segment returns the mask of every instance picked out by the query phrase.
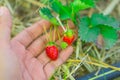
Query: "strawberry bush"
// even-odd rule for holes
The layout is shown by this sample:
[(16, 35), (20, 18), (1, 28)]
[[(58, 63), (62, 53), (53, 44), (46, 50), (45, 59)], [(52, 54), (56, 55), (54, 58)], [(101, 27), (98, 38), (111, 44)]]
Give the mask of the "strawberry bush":
[(58, 15), (59, 17), (59, 18), (62, 22), (65, 21), (69, 20), (69, 19), (73, 21), (76, 26), (77, 28), (78, 26), (78, 31), (79, 37), (80, 37), (82, 41), (89, 42), (97, 43), (97, 39), (99, 35), (102, 35), (104, 43), (102, 46), (102, 48), (109, 49), (114, 46), (118, 38), (118, 36), (117, 32), (119, 28), (119, 22), (110, 16), (108, 15), (104, 15), (101, 13), (94, 13), (94, 14), (90, 16), (92, 17), (84, 16), (79, 16), (79, 12), (86, 9), (90, 8), (94, 8), (95, 6), (95, 0), (87, 0), (89, 1), (83, 0), (75, 0), (66, 5), (62, 4), (63, 3), (58, 0), (49, 0), (48, 7), (44, 7), (40, 8), (39, 12), (42, 18), (43, 18), (50, 21), (53, 25), (58, 26), (56, 25), (60, 25), (56, 18)]
[[(60, 47), (63, 49), (65, 49), (68, 45), (72, 45), (73, 42), (75, 38), (75, 32), (68, 28), (70, 27), (65, 25), (67, 25), (67, 21), (70, 20), (75, 24), (78, 34), (77, 40), (77, 44), (73, 44), (76, 46), (76, 59), (77, 59), (79, 52), (77, 52), (85, 46), (82, 46), (87, 44), (88, 46), (92, 44), (94, 49), (95, 49), (96, 54), (90, 54), (89, 49), (91, 49), (92, 46), (91, 46), (87, 49), (89, 53), (89, 57), (90, 56), (96, 59), (96, 58), (100, 58), (96, 60), (98, 60), (104, 57), (103, 55), (107, 55), (103, 53), (102, 52), (102, 56), (100, 56), (100, 52), (111, 50), (115, 45), (118, 39), (118, 33), (120, 29), (120, 23), (116, 19), (109, 15), (106, 15), (102, 13), (97, 12), (92, 14), (88, 16), (89, 15), (81, 15), (81, 11), (87, 10), (92, 8), (96, 8), (96, 4), (95, 3), (99, 0), (79, 0), (69, 1), (65, 4), (66, 3), (61, 2), (61, 0), (48, 0), (47, 6), (46, 7), (42, 7), (39, 9), (39, 13), (42, 18), (47, 20), (51, 22), (55, 28), (56, 27), (61, 26), (64, 31), (64, 36), (61, 43)], [(58, 50), (57, 52), (56, 46), (52, 46), (51, 48), (52, 48), (54, 47), (55, 53), (56, 51), (55, 55), (58, 55)], [(91, 67), (91, 65), (85, 64), (84, 65), (87, 69)], [(80, 51), (83, 55), (87, 55), (84, 53), (88, 53), (85, 51)], [(64, 79), (66, 80), (69, 74), (66, 74)], [(50, 51), (50, 47), (48, 52), (48, 50), (46, 52), (48, 55)], [(65, 70), (69, 70), (64, 66)], [(50, 58), (53, 59), (53, 58), (50, 57), (52, 55), (49, 55)], [(57, 58), (57, 56), (54, 58), (55, 59)], [(55, 54), (52, 52), (51, 52), (51, 53)], [(89, 72), (91, 72), (90, 69)], [(48, 48), (48, 46), (46, 47)], [(82, 60), (81, 61), (82, 63)]]

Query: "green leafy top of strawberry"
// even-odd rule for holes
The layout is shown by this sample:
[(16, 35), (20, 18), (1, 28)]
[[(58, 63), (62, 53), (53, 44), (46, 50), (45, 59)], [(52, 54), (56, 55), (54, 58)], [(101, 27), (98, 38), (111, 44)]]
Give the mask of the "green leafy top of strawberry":
[(72, 37), (74, 34), (73, 30), (69, 29), (65, 32), (65, 36), (70, 37)]
[(55, 42), (49, 41), (51, 42), (48, 42), (47, 46), (51, 46), (55, 45)]

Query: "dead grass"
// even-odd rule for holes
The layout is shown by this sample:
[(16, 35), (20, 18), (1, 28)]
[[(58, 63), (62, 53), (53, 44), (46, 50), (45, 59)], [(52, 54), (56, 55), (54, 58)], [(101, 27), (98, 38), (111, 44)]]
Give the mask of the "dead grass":
[[(55, 80), (75, 80), (74, 77), (76, 77), (84, 75), (89, 72), (93, 72), (93, 71), (97, 70), (96, 75), (97, 73), (102, 68), (111, 68), (114, 70), (119, 70), (120, 72), (120, 68), (114, 67), (109, 64), (111, 64), (120, 61), (120, 45), (117, 45), (112, 48), (109, 50), (101, 50), (97, 49), (95, 45), (94, 44), (82, 43), (83, 42), (79, 39), (78, 39), (75, 44), (74, 47), (74, 52), (73, 54), (66, 63), (59, 67), (54, 74), (51, 79)], [(13, 25), (12, 32), (11, 36), (13, 37), (23, 30), (25, 28), (31, 25), (35, 22), (41, 19), (38, 12), (39, 7), (45, 6), (46, 5), (48, 0), (0, 0), (0, 5), (3, 5), (8, 7), (13, 17)], [(110, 4), (111, 0), (101, 0), (97, 2), (97, 8), (93, 9), (86, 10), (82, 12), (81, 11), (81, 15), (90, 15), (94, 12), (100, 12), (104, 11), (106, 7)], [(111, 15), (120, 21), (120, 2), (119, 5), (116, 5), (115, 9), (110, 13)], [(118, 40), (117, 44), (120, 44), (120, 40)]]

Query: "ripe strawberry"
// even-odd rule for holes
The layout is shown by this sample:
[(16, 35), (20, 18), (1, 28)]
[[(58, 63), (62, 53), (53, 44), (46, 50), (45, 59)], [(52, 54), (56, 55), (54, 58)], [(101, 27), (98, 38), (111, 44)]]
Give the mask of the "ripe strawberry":
[(70, 29), (68, 29), (65, 33), (63, 39), (63, 41), (67, 43), (69, 45), (71, 45), (74, 40), (75, 36), (74, 37), (74, 32)]
[(48, 57), (52, 60), (56, 60), (58, 57), (58, 49), (54, 44), (53, 42), (49, 42), (49, 43), (46, 48), (46, 53)]
[(75, 37), (73, 35), (72, 37), (64, 36), (63, 39), (63, 41), (67, 43), (69, 45), (71, 45)]

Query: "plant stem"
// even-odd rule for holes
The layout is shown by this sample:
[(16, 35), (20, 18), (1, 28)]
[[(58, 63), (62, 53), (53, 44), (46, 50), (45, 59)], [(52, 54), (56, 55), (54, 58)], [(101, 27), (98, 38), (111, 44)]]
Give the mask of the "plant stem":
[(60, 25), (64, 31), (65, 33), (66, 31), (66, 30), (59, 18), (59, 14), (56, 18)]
[(76, 71), (77, 71), (78, 67), (79, 69), (83, 63), (88, 56), (88, 54), (86, 54), (82, 59), (81, 61), (76, 67), (73, 71), (70, 71), (72, 72), (68, 75), (67, 76), (65, 79), (66, 79)]
[(90, 80), (94, 80), (101, 77), (112, 73), (116, 71), (115, 70), (111, 70), (111, 71), (106, 72), (103, 74), (101, 74), (89, 79)]
[(76, 60), (79, 56), (79, 55), (81, 47), (80, 43), (80, 39), (77, 40), (76, 52)]
[(120, 0), (113, 0), (107, 7), (103, 12), (104, 15), (107, 15), (111, 13), (115, 7), (120, 1)]

